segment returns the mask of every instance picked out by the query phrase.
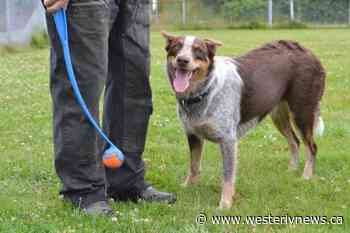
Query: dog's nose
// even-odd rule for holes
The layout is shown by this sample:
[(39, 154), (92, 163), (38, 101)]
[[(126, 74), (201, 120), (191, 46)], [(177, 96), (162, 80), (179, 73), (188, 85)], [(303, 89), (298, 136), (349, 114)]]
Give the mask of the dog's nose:
[(183, 66), (185, 66), (189, 64), (190, 60), (190, 58), (185, 56), (179, 56), (178, 58), (177, 56), (177, 61), (178, 65)]

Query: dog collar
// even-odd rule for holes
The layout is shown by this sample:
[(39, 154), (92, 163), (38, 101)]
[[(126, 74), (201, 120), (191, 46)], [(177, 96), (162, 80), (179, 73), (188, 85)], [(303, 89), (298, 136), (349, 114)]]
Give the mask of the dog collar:
[(200, 102), (209, 94), (209, 90), (207, 90), (207, 91), (195, 97), (187, 98), (188, 99), (183, 99), (179, 100), (180, 104), (185, 107), (185, 106), (189, 106)]

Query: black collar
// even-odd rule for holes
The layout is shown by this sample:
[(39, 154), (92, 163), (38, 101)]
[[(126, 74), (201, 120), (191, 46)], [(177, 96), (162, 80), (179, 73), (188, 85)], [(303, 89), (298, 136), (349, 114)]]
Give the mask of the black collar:
[(179, 99), (179, 103), (184, 107), (188, 107), (192, 105), (200, 102), (208, 95), (210, 90), (208, 88), (208, 90), (197, 96), (184, 99)]

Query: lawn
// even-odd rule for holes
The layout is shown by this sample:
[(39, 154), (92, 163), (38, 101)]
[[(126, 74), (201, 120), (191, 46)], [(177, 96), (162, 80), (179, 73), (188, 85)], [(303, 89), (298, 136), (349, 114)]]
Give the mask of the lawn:
[[(48, 80), (49, 49), (26, 49), (20, 52), (0, 54), (0, 232), (22, 232), (26, 233), (57, 232), (63, 233), (98, 232), (147, 232), (151, 233), (196, 232), (303, 232), (307, 233), (336, 232), (350, 232), (350, 41), (350, 30), (333, 29), (329, 30), (279, 30), (245, 31), (233, 30), (182, 32), (177, 34), (193, 34), (223, 41), (224, 46), (217, 52), (221, 55), (238, 55), (263, 43), (276, 39), (293, 39), (312, 49), (320, 58), (328, 73), (326, 91), (322, 104), (322, 113), (326, 126), (325, 135), (317, 140), (319, 148), (316, 177), (310, 181), (306, 181), (301, 178), (304, 161), (304, 153), (301, 154), (301, 166), (297, 172), (287, 172), (289, 153), (286, 142), (267, 119), (254, 131), (241, 141), (237, 187), (239, 194), (232, 208), (226, 211), (221, 211), (217, 209), (220, 196), (222, 167), (220, 154), (216, 145), (207, 143), (203, 163), (202, 178), (199, 184), (191, 187), (183, 188), (181, 184), (188, 169), (188, 150), (186, 140), (176, 115), (176, 103), (165, 77), (164, 66), (164, 41), (158, 32), (152, 33), (152, 73), (151, 77), (154, 99), (154, 112), (150, 124), (147, 145), (144, 155), (147, 166), (147, 179), (160, 189), (178, 193), (178, 202), (171, 206), (159, 204), (112, 203), (114, 210), (118, 212), (118, 219), (96, 218), (85, 216), (60, 200), (58, 194), (60, 183), (54, 171), (52, 146), (51, 103)], [(217, 225), (210, 222), (211, 215), (225, 215), (256, 216), (269, 214), (276, 216), (282, 215), (297, 216), (341, 216), (345, 219), (342, 225), (291, 224), (277, 225), (225, 224)], [(196, 216), (202, 212), (208, 216), (208, 223), (200, 226), (196, 224)]]

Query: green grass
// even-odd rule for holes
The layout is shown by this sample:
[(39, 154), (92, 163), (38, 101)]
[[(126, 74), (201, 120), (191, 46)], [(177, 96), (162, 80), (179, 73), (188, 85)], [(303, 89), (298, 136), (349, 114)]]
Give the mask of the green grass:
[[(188, 168), (188, 150), (185, 138), (175, 112), (175, 100), (171, 93), (164, 71), (164, 42), (158, 32), (152, 33), (152, 75), (151, 79), (154, 96), (154, 113), (151, 120), (146, 150), (144, 155), (147, 166), (147, 179), (160, 189), (178, 193), (178, 202), (172, 206), (157, 204), (114, 203), (113, 208), (120, 213), (118, 221), (107, 219), (84, 216), (58, 198), (60, 183), (54, 172), (52, 149), (51, 103), (48, 80), (49, 54), (48, 49), (30, 49), (12, 53), (1, 53), (0, 61), (0, 232), (23, 232), (27, 233), (56, 232), (148, 232), (152, 233), (171, 232), (300, 232), (308, 233), (350, 232), (350, 91), (350, 30), (335, 29), (333, 30), (264, 30), (258, 31), (236, 30), (198, 31), (185, 33), (221, 40), (225, 45), (217, 52), (222, 55), (238, 55), (268, 41), (281, 38), (297, 40), (314, 51), (321, 59), (328, 73), (327, 88), (322, 105), (322, 114), (326, 124), (326, 131), (324, 137), (318, 139), (319, 150), (316, 177), (310, 181), (304, 181), (301, 177), (304, 157), (302, 152), (301, 168), (295, 172), (287, 172), (289, 154), (285, 140), (281, 137), (268, 119), (240, 143), (240, 152), (237, 188), (239, 195), (230, 211), (219, 211), (217, 207), (220, 197), (221, 171), (221, 157), (216, 145), (209, 143), (206, 146), (203, 166), (202, 179), (198, 185), (186, 188), (180, 186)], [(311, 215), (343, 216), (345, 221), (344, 225), (214, 225), (209, 223), (202, 226), (196, 225), (195, 218), (201, 212), (205, 212), (208, 216), (217, 215)]]

